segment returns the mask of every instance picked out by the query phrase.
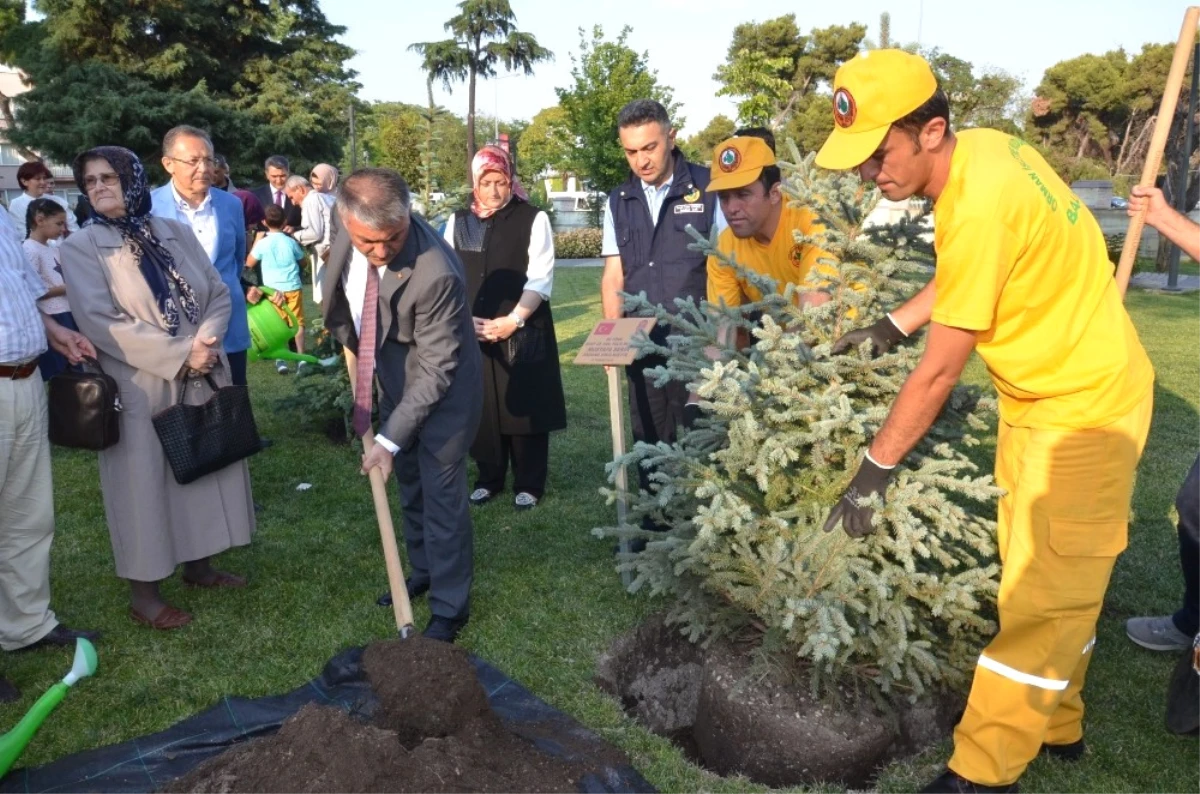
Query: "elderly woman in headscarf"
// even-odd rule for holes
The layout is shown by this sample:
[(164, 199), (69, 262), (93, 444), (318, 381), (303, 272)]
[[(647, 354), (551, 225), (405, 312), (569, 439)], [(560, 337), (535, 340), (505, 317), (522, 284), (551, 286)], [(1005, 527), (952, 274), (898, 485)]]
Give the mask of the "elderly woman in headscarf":
[(185, 485), (176, 483), (150, 417), (175, 403), (200, 404), (213, 396), (204, 374), (223, 387), (231, 383), (227, 358), (220, 346), (232, 310), (228, 290), (191, 230), (175, 221), (150, 216), (151, 203), (143, 166), (132, 151), (107, 145), (82, 153), (73, 164), (75, 181), (92, 206), (91, 224), (62, 245), (62, 265), (70, 308), (80, 328), (95, 345), (104, 371), (118, 381), (122, 405), (119, 442), (99, 453), (100, 479), (117, 574), (131, 585), (130, 618), (155, 629), (175, 629), (192, 621), (192, 615), (164, 602), (158, 585), (182, 564), (184, 585), (205, 588), (244, 587), (246, 579), (214, 568), (210, 557), (232, 547), (248, 545), (255, 523), (247, 464), (243, 460)]
[(555, 257), (551, 227), (547, 215), (530, 204), (514, 176), (507, 152), (496, 146), (486, 146), (477, 153), (472, 162), (473, 200), (469, 209), (457, 211), (447, 222), (444, 235), (464, 263), (476, 335), (483, 354), (483, 415), (471, 452), (480, 473), (469, 499), (474, 506), (483, 505), (504, 489), (508, 465), (512, 463), (515, 508), (523, 510), (536, 506), (544, 493), (548, 470), (549, 432), (566, 427), (566, 414), (556, 338), (550, 305)]

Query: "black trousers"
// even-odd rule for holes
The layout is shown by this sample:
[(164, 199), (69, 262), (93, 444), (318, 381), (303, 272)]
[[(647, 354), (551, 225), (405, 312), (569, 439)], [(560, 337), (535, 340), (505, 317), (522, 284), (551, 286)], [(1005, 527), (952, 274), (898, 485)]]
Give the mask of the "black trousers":
[[(688, 395), (686, 385), (677, 381), (670, 381), (661, 388), (653, 384), (653, 379), (646, 376), (646, 370), (664, 365), (667, 361), (661, 356), (649, 356), (638, 360), (626, 368), (632, 432), (634, 440), (652, 444), (660, 442), (673, 443), (677, 438), (679, 429), (684, 423), (684, 410)], [(649, 491), (651, 471), (639, 465), (637, 469), (640, 490)], [(642, 522), (643, 528), (652, 531), (667, 531), (668, 527), (645, 518)]]
[(487, 451), (473, 455), (479, 471), (475, 487), (484, 488), (494, 493), (503, 492), (510, 459), (513, 470), (513, 493), (526, 492), (540, 500), (544, 494), (548, 468), (549, 433), (516, 435), (500, 434), (499, 443), (486, 445)]
[(1177, 528), (1180, 552), (1180, 560), (1185, 584), (1183, 604), (1173, 616), (1173, 622), (1182, 633), (1192, 636), (1200, 632), (1200, 455), (1194, 462), (1176, 498), (1176, 505), (1179, 516)]
[(233, 385), (242, 386), (247, 386), (247, 352), (244, 350), (237, 352), (227, 352), (227, 357), (229, 362), (231, 379)]

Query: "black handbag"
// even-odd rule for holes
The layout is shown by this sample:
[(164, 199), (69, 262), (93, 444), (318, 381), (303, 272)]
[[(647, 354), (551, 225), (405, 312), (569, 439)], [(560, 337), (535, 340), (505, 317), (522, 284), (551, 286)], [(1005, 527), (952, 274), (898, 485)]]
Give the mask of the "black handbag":
[(502, 354), (506, 363), (510, 365), (529, 364), (541, 363), (546, 357), (546, 342), (544, 330), (535, 326), (525, 325), (500, 343)]
[(243, 386), (218, 387), (210, 375), (205, 374), (205, 379), (214, 392), (213, 396), (202, 405), (184, 405), (183, 400), (189, 384), (184, 384), (178, 403), (155, 414), (152, 421), (176, 480), (180, 484), (186, 484), (259, 452), (261, 446), (247, 388)]
[(50, 378), (48, 404), (50, 443), (66, 447), (99, 451), (112, 446), (119, 441), (119, 414), (121, 406), (118, 384), (114, 378), (104, 373), (96, 358), (88, 357), (84, 360), (98, 371), (67, 370)]

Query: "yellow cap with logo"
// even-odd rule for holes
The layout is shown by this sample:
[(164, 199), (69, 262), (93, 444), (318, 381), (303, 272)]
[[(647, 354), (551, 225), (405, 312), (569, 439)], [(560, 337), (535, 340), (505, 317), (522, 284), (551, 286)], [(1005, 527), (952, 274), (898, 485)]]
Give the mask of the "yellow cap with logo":
[(712, 162), (710, 169), (710, 180), (707, 190), (712, 192), (739, 188), (750, 184), (758, 179), (764, 167), (776, 165), (775, 155), (767, 143), (758, 137), (748, 136), (737, 136), (724, 141), (714, 148)]
[(832, 170), (844, 170), (856, 168), (871, 157), (884, 139), (892, 123), (914, 111), (931, 98), (937, 90), (937, 82), (928, 63), (920, 56), (898, 49), (867, 50), (843, 64), (835, 75), (833, 105), (835, 126), (814, 160), (818, 166)]

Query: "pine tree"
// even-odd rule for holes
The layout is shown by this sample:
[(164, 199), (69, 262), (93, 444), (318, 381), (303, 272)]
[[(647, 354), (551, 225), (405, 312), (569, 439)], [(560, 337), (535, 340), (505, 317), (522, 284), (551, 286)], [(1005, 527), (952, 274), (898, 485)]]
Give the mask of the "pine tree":
[[(763, 301), (735, 308), (678, 300), (675, 316), (635, 295), (627, 298), (626, 311), (653, 316), (673, 327), (665, 348), (643, 340), (641, 350), (667, 355), (667, 365), (651, 373), (661, 382), (682, 380), (701, 396), (704, 417), (675, 444), (637, 444), (622, 462), (651, 468), (651, 492), (632, 495), (628, 526), (596, 529), (598, 535), (644, 537), (647, 550), (620, 563), (636, 575), (632, 587), (669, 597), (668, 618), (695, 640), (752, 628), (808, 666), (814, 688), (850, 678), (869, 680), (877, 694), (915, 697), (934, 687), (964, 684), (984, 639), (994, 631), (994, 601), (998, 583), (992, 502), (1000, 492), (963, 453), (988, 426), (986, 416), (995, 404), (968, 387), (957, 387), (934, 428), (903, 462), (876, 514), (876, 533), (860, 540), (821, 527), (852, 475), (920, 352), (908, 344), (873, 360), (866, 348), (834, 357), (829, 347), (842, 333), (877, 319), (915, 290), (917, 274), (927, 274), (931, 251), (916, 220), (865, 231), (862, 223), (879, 198), (853, 175), (819, 171), (791, 145), (793, 163), (782, 163), (785, 196), (815, 210), (826, 229), (812, 238), (794, 232), (797, 244), (815, 244), (832, 256), (823, 272), (778, 296), (773, 280), (755, 276), (724, 255), (720, 257), (763, 290)], [(752, 344), (713, 363), (705, 354), (723, 323), (745, 328), (752, 334)], [(821, 287), (833, 295), (826, 305), (799, 309), (793, 301), (796, 290)], [(635, 528), (645, 514), (673, 528), (659, 535)], [(712, 254), (715, 242), (696, 235), (698, 246)]]

